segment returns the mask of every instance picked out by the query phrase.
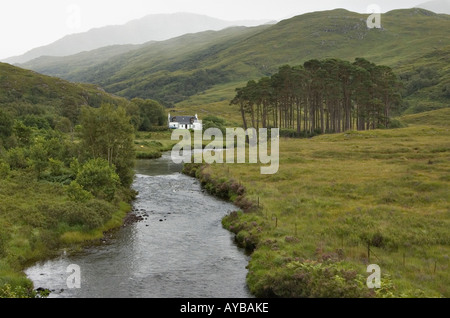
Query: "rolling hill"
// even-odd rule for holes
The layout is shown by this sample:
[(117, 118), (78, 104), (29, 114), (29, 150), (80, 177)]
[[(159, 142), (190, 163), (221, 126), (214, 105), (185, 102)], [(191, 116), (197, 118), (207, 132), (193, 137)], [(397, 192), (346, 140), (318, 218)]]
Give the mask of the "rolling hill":
[(6, 111), (16, 118), (20, 118), (27, 115), (47, 116), (53, 120), (58, 116), (64, 116), (72, 119), (83, 105), (87, 106), (98, 107), (103, 103), (108, 103), (116, 105), (124, 105), (128, 102), (125, 98), (114, 96), (106, 92), (101, 88), (96, 85), (88, 84), (76, 84), (60, 79), (40, 74), (4, 63), (0, 63), (0, 111)]
[[(203, 108), (210, 104), (221, 103), (222, 107), (229, 103), (222, 99), (232, 96), (234, 89), (249, 80), (272, 75), (283, 64), (298, 65), (310, 59), (337, 58), (353, 61), (357, 57), (363, 57), (377, 64), (383, 64), (392, 67), (404, 82), (407, 111), (412, 112), (431, 110), (448, 106), (450, 97), (450, 39), (448, 35), (450, 16), (415, 8), (416, 9), (395, 10), (382, 15), (382, 29), (368, 29), (366, 23), (368, 16), (341, 9), (306, 14), (282, 21), (275, 25), (267, 25), (251, 28), (232, 28), (216, 32), (212, 31), (186, 35), (165, 41), (150, 43), (125, 53), (111, 56), (102, 63), (98, 60), (89, 66), (80, 66), (69, 59), (80, 60), (80, 56), (60, 60), (34, 61), (23, 66), (47, 74), (56, 75), (71, 81), (94, 83), (103, 87), (109, 92), (129, 98), (138, 97), (156, 99), (170, 106), (182, 106), (197, 104), (201, 99)], [(222, 97), (216, 94), (218, 88), (222, 93)]]
[(226, 21), (202, 15), (189, 13), (176, 13), (174, 14), (158, 14), (148, 15), (142, 18), (131, 21), (123, 25), (115, 25), (92, 29), (86, 32), (69, 35), (51, 44), (31, 50), (23, 55), (9, 58), (3, 61), (11, 64), (24, 63), (36, 58), (44, 56), (66, 56), (107, 46), (118, 45), (141, 44), (151, 41), (161, 41), (189, 33), (194, 33), (209, 30), (219, 30), (233, 26), (253, 26), (270, 22), (265, 20), (257, 21)]

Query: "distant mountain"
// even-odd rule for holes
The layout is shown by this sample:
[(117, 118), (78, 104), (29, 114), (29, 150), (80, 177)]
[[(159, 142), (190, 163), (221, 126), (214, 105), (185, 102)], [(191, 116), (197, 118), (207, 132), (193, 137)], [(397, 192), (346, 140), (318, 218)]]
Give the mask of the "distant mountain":
[(418, 5), (415, 7), (426, 9), (433, 12), (437, 13), (450, 14), (450, 0), (435, 0), (433, 1), (429, 1)]
[[(180, 63), (187, 64), (182, 60), (200, 60), (207, 54), (224, 49), (270, 27), (268, 24), (256, 27), (232, 27), (217, 31), (210, 31), (188, 34), (163, 41), (153, 41), (140, 45), (110, 46), (65, 57), (55, 57), (45, 56), (34, 59), (18, 66), (51, 76), (58, 77), (74, 82), (94, 82), (97, 75), (102, 78), (108, 75), (102, 71), (113, 74), (110, 69), (121, 68), (128, 63), (133, 66), (139, 64), (144, 72), (151, 72), (155, 70), (163, 70), (167, 67), (173, 69), (180, 67)], [(137, 78), (141, 72), (136, 73)]]
[[(423, 9), (395, 10), (382, 15), (382, 29), (368, 29), (366, 23), (368, 16), (341, 9), (310, 13), (284, 20), (275, 25), (266, 25), (250, 28), (242, 27), (185, 35), (165, 41), (149, 43), (125, 53), (94, 61), (97, 51), (88, 52), (84, 57), (78, 56), (66, 57), (61, 60), (51, 59), (44, 61), (34, 60), (28, 67), (42, 73), (56, 75), (71, 81), (94, 83), (117, 95), (129, 98), (137, 97), (155, 99), (169, 107), (196, 98), (209, 103), (222, 102), (234, 94), (234, 89), (249, 80), (272, 75), (284, 64), (299, 65), (310, 59), (339, 58), (351, 61), (360, 56), (376, 63), (390, 66), (401, 76), (405, 86), (405, 95), (412, 111), (437, 109), (450, 104), (450, 39), (447, 34), (450, 27), (450, 16), (437, 14)], [(90, 66), (83, 66), (82, 59), (93, 61)], [(220, 92), (213, 91), (216, 86)]]
[(233, 26), (253, 26), (271, 22), (267, 20), (253, 21), (249, 20), (245, 21), (226, 21), (202, 15), (187, 13), (176, 13), (174, 14), (165, 14), (149, 15), (140, 19), (134, 20), (124, 25), (109, 26), (93, 29), (87, 32), (69, 35), (51, 44), (31, 50), (23, 55), (9, 58), (2, 61), (11, 64), (24, 63), (36, 58), (43, 56), (67, 56), (108, 46), (116, 45), (141, 44), (151, 41), (160, 41), (165, 40), (185, 34), (191, 33), (195, 33), (208, 30), (219, 30)]
[(150, 42), (140, 45), (116, 45), (104, 47), (90, 51), (87, 51), (68, 56), (42, 56), (22, 64), (16, 63), (15, 65), (26, 69), (33, 70), (40, 73), (69, 80), (77, 81), (78, 72), (83, 72), (88, 68), (90, 68), (102, 63), (115, 56), (123, 54), (151, 44), (154, 42)]

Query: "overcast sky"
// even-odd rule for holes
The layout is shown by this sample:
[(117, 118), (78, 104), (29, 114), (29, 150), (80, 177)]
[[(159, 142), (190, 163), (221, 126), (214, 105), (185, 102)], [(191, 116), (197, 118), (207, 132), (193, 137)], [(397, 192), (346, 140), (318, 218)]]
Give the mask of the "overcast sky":
[(281, 20), (296, 15), (308, 12), (342, 8), (357, 12), (366, 13), (368, 5), (375, 4), (379, 6), (383, 12), (398, 8), (410, 8), (427, 0), (373, 0), (369, 1), (361, 0), (311, 0), (307, 1), (293, 0), (0, 0), (0, 58), (5, 58), (16, 55), (20, 55), (33, 48), (49, 44), (68, 34), (83, 32), (96, 27), (118, 24), (124, 24), (129, 21), (150, 14), (184, 12), (198, 13), (226, 20), (259, 19)]

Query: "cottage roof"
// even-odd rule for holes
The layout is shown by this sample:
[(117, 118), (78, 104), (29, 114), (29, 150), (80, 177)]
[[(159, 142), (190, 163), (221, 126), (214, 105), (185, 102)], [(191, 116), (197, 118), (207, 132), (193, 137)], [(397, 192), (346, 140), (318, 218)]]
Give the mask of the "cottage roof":
[(172, 122), (176, 122), (182, 124), (188, 124), (188, 125), (193, 123), (193, 122), (197, 120), (195, 116), (173, 116), (170, 121)]

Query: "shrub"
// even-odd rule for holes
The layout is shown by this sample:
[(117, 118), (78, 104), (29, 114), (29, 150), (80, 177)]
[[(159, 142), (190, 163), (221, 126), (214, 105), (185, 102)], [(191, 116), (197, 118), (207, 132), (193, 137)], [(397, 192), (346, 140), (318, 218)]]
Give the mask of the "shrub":
[(205, 131), (210, 128), (216, 128), (220, 130), (225, 136), (226, 132), (226, 126), (225, 120), (222, 119), (215, 116), (210, 115), (203, 118), (202, 122), (203, 126), (203, 131)]
[(365, 279), (354, 271), (347, 269), (340, 263), (320, 263), (306, 260), (305, 262), (295, 261), (289, 262), (280, 269), (251, 278), (255, 284), (257, 297), (305, 298), (347, 298), (372, 297), (374, 296), (365, 284)]
[(68, 206), (64, 213), (64, 220), (71, 226), (81, 226), (87, 230), (92, 230), (100, 227), (104, 225), (111, 217), (114, 211), (114, 206), (104, 201), (96, 200), (94, 199), (83, 205), (77, 204), (73, 204)]
[(19, 121), (15, 121), (13, 128), (13, 131), (16, 137), (19, 144), (19, 145), (24, 146), (31, 144), (32, 140), (33, 131), (31, 127), (26, 126), (23, 122)]
[(390, 119), (389, 126), (390, 129), (394, 129), (407, 127), (407, 124), (406, 124), (401, 121), (397, 119)]
[(10, 172), (10, 167), (8, 163), (0, 161), (0, 179), (4, 179), (7, 178)]
[(92, 199), (93, 195), (88, 191), (84, 190), (82, 186), (76, 181), (72, 181), (70, 185), (68, 186), (67, 190), (67, 194), (70, 200), (77, 202), (86, 202)]
[(11, 115), (8, 113), (2, 110), (0, 110), (0, 139), (3, 138), (9, 137), (12, 134), (13, 124), (14, 123)]
[(76, 178), (77, 183), (85, 190), (88, 191), (96, 197), (110, 201), (113, 200), (116, 190), (120, 184), (120, 179), (115, 170), (114, 166), (110, 166), (106, 160), (98, 158), (99, 159), (93, 159), (87, 162), (81, 169)]
[(90, 210), (95, 211), (101, 219), (103, 224), (110, 220), (113, 214), (116, 209), (113, 205), (107, 202), (100, 200), (93, 199), (87, 203), (86, 202), (86, 207)]
[(22, 148), (12, 148), (7, 152), (6, 156), (6, 160), (8, 164), (9, 164), (11, 169), (23, 169), (28, 167), (28, 163), (26, 159), (25, 150)]
[(6, 284), (0, 287), (0, 298), (32, 298), (36, 297), (35, 293), (28, 288), (21, 286), (11, 286), (10, 284)]
[(49, 165), (51, 173), (54, 176), (58, 176), (62, 174), (63, 172), (64, 166), (63, 162), (62, 162), (59, 160), (51, 158), (49, 158)]
[(95, 210), (84, 205), (79, 204), (74, 202), (70, 202), (60, 208), (59, 215), (60, 213), (60, 221), (64, 222), (73, 227), (76, 226), (81, 226), (87, 230), (91, 230), (99, 227), (103, 225), (103, 221), (101, 216)]

